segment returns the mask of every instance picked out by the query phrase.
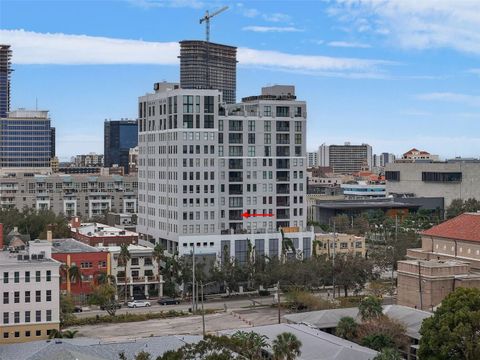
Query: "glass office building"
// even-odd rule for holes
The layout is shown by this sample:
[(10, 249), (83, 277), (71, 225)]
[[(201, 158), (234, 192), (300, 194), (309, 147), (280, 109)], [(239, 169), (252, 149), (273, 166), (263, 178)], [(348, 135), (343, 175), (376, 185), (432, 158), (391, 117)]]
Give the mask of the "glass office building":
[(137, 146), (138, 144), (138, 124), (137, 120), (123, 120), (107, 120), (104, 124), (104, 167), (111, 167), (114, 165), (122, 166), (126, 174), (129, 170), (129, 150)]
[(20, 109), (16, 111), (9, 112), (7, 117), (0, 118), (0, 168), (46, 168), (50, 167), (52, 148), (52, 138), (51, 121), (47, 111), (35, 111)]

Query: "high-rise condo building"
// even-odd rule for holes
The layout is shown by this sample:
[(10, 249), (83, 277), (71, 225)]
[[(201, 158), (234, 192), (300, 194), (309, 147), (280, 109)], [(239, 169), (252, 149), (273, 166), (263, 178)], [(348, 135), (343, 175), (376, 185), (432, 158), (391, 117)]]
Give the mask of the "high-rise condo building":
[(0, 168), (7, 168), (10, 172), (13, 168), (30, 169), (37, 170), (41, 168), (50, 168), (52, 138), (51, 121), (47, 111), (41, 111), (20, 109), (8, 113), (6, 117), (0, 118)]
[(319, 147), (318, 156), (319, 166), (324, 167), (331, 167), (334, 173), (349, 174), (361, 171), (361, 170), (366, 168), (371, 169), (372, 167), (372, 148), (369, 144), (353, 145), (347, 142), (343, 145), (329, 145), (323, 144)]
[(228, 104), (232, 104), (236, 102), (236, 55), (237, 49), (236, 47), (203, 41), (192, 40), (180, 41), (180, 86), (184, 89), (219, 89), (223, 96), (223, 101)]
[(311, 253), (312, 233), (304, 229), (306, 225), (306, 102), (296, 100), (294, 86), (275, 86), (262, 89), (262, 95), (244, 98), (240, 104), (224, 104), (220, 90), (184, 89), (175, 84), (160, 83), (155, 85), (156, 92), (139, 97), (139, 209), (137, 230), (144, 239), (161, 243), (170, 251), (178, 250), (180, 254), (192, 251), (194, 246), (196, 253), (219, 254), (227, 248), (241, 262), (247, 259), (247, 241), (255, 246), (257, 252), (271, 256), (279, 256), (281, 247), (280, 227), (291, 233), (287, 236), (293, 239), (298, 256), (308, 257)]
[(10, 110), (10, 75), (12, 71), (11, 66), (11, 59), (12, 53), (10, 45), (0, 45), (0, 118), (4, 118)]
[(130, 149), (136, 147), (138, 144), (138, 125), (137, 120), (131, 120), (124, 119), (120, 120), (105, 120), (104, 125), (104, 167), (111, 167), (115, 164), (122, 167), (127, 175), (128, 174), (129, 168), (129, 153)]

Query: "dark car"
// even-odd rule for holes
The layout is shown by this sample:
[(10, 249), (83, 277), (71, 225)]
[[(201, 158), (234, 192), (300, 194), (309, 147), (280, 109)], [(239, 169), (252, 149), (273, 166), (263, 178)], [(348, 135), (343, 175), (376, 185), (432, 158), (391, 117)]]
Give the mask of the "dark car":
[(159, 299), (158, 302), (161, 305), (171, 305), (180, 304), (180, 300), (178, 299), (166, 297)]
[[(122, 304), (117, 302), (117, 303), (114, 304), (116, 309), (120, 309), (122, 306)], [(102, 310), (106, 310), (106, 306), (105, 305), (101, 305), (103, 306), (100, 306), (101, 311)]]
[(74, 312), (77, 313), (83, 312), (83, 310), (81, 306), (75, 306), (74, 308)]

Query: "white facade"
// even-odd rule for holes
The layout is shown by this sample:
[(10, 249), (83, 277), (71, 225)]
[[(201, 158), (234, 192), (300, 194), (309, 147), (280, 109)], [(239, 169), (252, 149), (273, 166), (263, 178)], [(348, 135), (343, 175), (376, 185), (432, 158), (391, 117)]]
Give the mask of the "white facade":
[[(302, 101), (296, 101), (293, 94), (275, 95), (276, 87), (262, 89), (262, 95), (244, 99), (242, 103), (225, 105), (222, 101), (221, 94), (216, 90), (179, 89), (173, 84), (164, 84), (157, 92), (139, 97), (139, 211), (137, 231), (146, 239), (163, 243), (170, 253), (177, 249), (181, 237), (215, 235), (251, 232), (276, 232), (279, 227), (297, 227), (302, 230), (306, 225), (306, 113), (306, 104)], [(241, 217), (244, 212), (273, 216), (251, 217), (247, 218)]]
[(318, 162), (318, 166), (323, 167), (327, 167), (330, 165), (329, 152), (329, 146), (325, 144), (323, 144), (319, 147), (317, 161)]
[(318, 166), (318, 152), (307, 152), (307, 167), (314, 167)]
[(356, 184), (344, 184), (340, 185), (346, 198), (352, 199), (357, 198), (382, 198), (386, 197), (386, 184), (369, 184), (366, 182)]
[(28, 251), (20, 253), (0, 252), (0, 289), (1, 296), (0, 317), (0, 343), (19, 342), (46, 339), (51, 330), (58, 329), (60, 320), (59, 315), (59, 271), (60, 263), (51, 258), (51, 244), (44, 240), (29, 241)]

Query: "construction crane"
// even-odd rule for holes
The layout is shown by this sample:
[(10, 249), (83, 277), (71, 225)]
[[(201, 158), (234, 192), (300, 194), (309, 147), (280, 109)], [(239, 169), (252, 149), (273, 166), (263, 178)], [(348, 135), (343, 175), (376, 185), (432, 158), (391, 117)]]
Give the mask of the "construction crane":
[(225, 11), (230, 7), (226, 6), (225, 6), (220, 9), (210, 14), (208, 10), (206, 12), (204, 17), (200, 19), (200, 23), (201, 25), (204, 21), (205, 22), (206, 28), (206, 42), (208, 43), (210, 40), (210, 19), (219, 14)]

